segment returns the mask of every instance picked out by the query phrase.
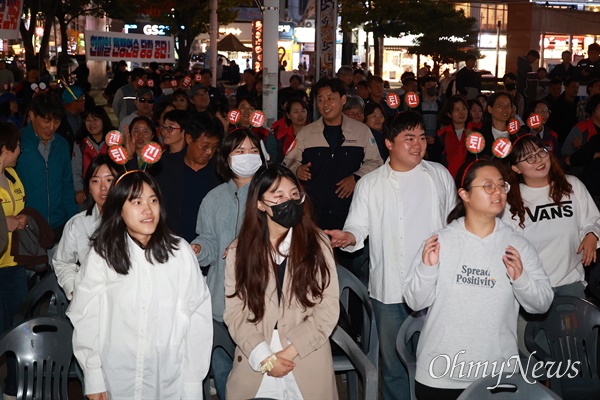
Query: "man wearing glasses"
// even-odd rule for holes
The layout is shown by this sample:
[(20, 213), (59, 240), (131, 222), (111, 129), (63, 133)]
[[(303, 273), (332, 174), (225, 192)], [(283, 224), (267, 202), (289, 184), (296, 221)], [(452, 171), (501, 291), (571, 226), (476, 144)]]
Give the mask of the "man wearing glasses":
[(128, 127), (132, 120), (137, 117), (142, 116), (152, 119), (153, 106), (154, 102), (154, 95), (152, 90), (148, 88), (142, 87), (136, 92), (135, 106), (136, 110), (122, 119), (119, 125), (119, 131), (123, 132), (124, 127)]
[(187, 112), (180, 110), (173, 110), (165, 114), (165, 121), (161, 129), (165, 144), (170, 148), (164, 153), (159, 165), (153, 168), (156, 174), (156, 178), (164, 197), (164, 201), (167, 212), (167, 223), (172, 231), (189, 242), (196, 238), (196, 224), (199, 207), (206, 194), (220, 183), (216, 176), (213, 158), (220, 143), (223, 132), (222, 125), (206, 112), (190, 118)]

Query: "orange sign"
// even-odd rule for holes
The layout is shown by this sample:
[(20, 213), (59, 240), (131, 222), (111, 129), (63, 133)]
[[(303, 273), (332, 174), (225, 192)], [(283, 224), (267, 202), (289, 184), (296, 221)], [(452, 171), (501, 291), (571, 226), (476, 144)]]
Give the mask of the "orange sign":
[(419, 104), (420, 100), (418, 95), (414, 92), (410, 92), (406, 94), (405, 99), (405, 100), (407, 104), (410, 108), (416, 108)]
[(517, 133), (519, 130), (521, 126), (520, 122), (518, 120), (514, 119), (513, 119), (508, 122), (508, 124), (507, 129), (509, 133), (509, 134), (513, 135)]
[(504, 158), (509, 154), (512, 147), (511, 143), (509, 139), (504, 137), (502, 137), (495, 140), (492, 147), (492, 152), (496, 157), (500, 158)]
[(157, 162), (161, 158), (162, 152), (161, 146), (154, 142), (149, 142), (151, 143), (146, 144), (142, 150), (142, 159), (148, 164), (153, 164)]
[(128, 156), (126, 149), (122, 146), (114, 146), (108, 149), (109, 157), (116, 163), (120, 165), (123, 165), (127, 163), (129, 157)]
[(234, 125), (238, 123), (240, 119), (241, 115), (240, 111), (236, 109), (237, 110), (230, 110), (228, 114), (228, 118), (230, 123)]
[(528, 119), (527, 123), (528, 125), (531, 129), (535, 129), (541, 126), (542, 124), (542, 119), (540, 115), (536, 114), (532, 114)]
[(250, 117), (250, 124), (255, 127), (262, 127), (265, 121), (265, 117), (262, 111), (258, 110), (258, 111), (253, 112)]
[(400, 105), (400, 99), (398, 95), (396, 93), (392, 92), (387, 95), (387, 104), (389, 107), (393, 109), (397, 109)]
[(485, 139), (482, 134), (477, 132), (473, 132), (467, 136), (465, 143), (466, 147), (469, 152), (473, 154), (477, 154), (484, 150), (485, 144)]
[(123, 135), (117, 130), (112, 130), (107, 133), (107, 134), (105, 138), (105, 143), (106, 141), (107, 146), (111, 147), (112, 146), (120, 146), (123, 142)]

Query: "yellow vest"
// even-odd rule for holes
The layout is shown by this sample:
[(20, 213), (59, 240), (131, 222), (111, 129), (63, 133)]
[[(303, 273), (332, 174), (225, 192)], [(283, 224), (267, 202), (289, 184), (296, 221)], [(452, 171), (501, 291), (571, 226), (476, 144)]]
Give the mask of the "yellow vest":
[[(23, 185), (16, 172), (10, 166), (5, 169), (5, 176), (7, 176), (10, 189), (14, 200), (14, 204), (8, 191), (4, 188), (0, 186), (0, 199), (3, 210), (6, 216), (16, 216), (23, 210), (25, 201), (25, 193)], [(10, 253), (12, 238), (12, 232), (8, 232), (8, 243), (6, 248), (0, 258), (0, 268), (13, 266), (17, 265), (13, 257)]]

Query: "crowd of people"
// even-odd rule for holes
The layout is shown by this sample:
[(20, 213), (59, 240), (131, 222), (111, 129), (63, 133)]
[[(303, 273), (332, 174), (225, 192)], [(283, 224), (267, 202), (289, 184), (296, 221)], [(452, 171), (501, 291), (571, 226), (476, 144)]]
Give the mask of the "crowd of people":
[[(325, 77), (306, 90), (301, 75), (293, 75), (279, 93), (278, 119), (269, 127), (252, 124), (262, 101), (262, 75), (248, 68), (236, 93), (235, 107), (220, 89), (211, 86), (212, 71), (205, 69), (176, 74), (153, 65), (128, 72), (123, 61), (104, 93), (108, 106), (95, 106), (87, 89), (74, 85), (57, 90), (33, 88), (29, 98), (8, 89), (0, 101), (9, 105), (0, 125), (0, 193), (8, 230), (8, 243), (0, 262), (0, 331), (10, 329), (13, 315), (27, 293), (27, 274), (10, 245), (14, 233), (28, 228), (24, 207), (37, 210), (55, 238), (48, 251), (54, 273), (71, 304), (67, 315), (74, 325), (73, 350), (84, 373), (86, 395), (92, 400), (110, 398), (201, 398), (203, 381), (210, 368), (219, 398), (337, 398), (329, 336), (338, 323), (340, 307), (336, 263), (356, 274), (368, 287), (375, 314), (380, 346), (383, 399), (409, 399), (409, 377), (395, 350), (397, 333), (410, 312), (429, 308), (417, 351), (416, 395), (418, 399), (456, 398), (478, 375), (446, 374), (436, 360), (439, 353), (459, 360), (504, 361), (518, 354), (519, 306), (529, 313), (545, 313), (556, 294), (586, 297), (586, 267), (595, 264), (600, 230), (600, 186), (596, 179), (600, 170), (600, 82), (599, 45), (590, 45), (590, 61), (580, 68), (566, 65), (552, 74), (547, 96), (531, 95), (522, 73), (540, 57), (533, 51), (519, 61), (519, 75), (506, 74), (502, 89), (485, 96), (471, 56), (451, 85), (428, 72), (424, 77), (404, 72), (400, 89), (387, 92), (382, 78), (358, 67), (342, 66), (334, 78)], [(221, 347), (212, 351), (213, 324), (224, 325), (237, 347), (233, 359)], [(126, 160), (113, 155), (106, 136), (118, 126)], [(14, 364), (10, 364), (3, 395), (16, 396)], [(509, 140), (513, 149), (502, 157), (494, 146), (501, 137)], [(479, 153), (468, 149), (468, 140), (477, 132), (483, 139)], [(153, 142), (162, 148), (160, 160), (146, 157)], [(587, 84), (588, 97), (578, 97), (579, 77)], [(105, 108), (111, 106), (119, 123), (114, 124)]]

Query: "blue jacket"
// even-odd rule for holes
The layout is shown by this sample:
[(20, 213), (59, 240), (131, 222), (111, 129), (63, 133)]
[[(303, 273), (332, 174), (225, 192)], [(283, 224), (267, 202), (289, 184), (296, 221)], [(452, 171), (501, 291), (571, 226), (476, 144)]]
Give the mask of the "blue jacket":
[(71, 156), (67, 141), (59, 135), (55, 135), (50, 148), (49, 158), (47, 164), (38, 147), (41, 140), (35, 133), (30, 122), (26, 127), (21, 130), (21, 152), (16, 166), (16, 170), (24, 186), (26, 195), (25, 203), (26, 207), (33, 207), (47, 220), (53, 229), (58, 228), (69, 220), (77, 212), (71, 164)]

